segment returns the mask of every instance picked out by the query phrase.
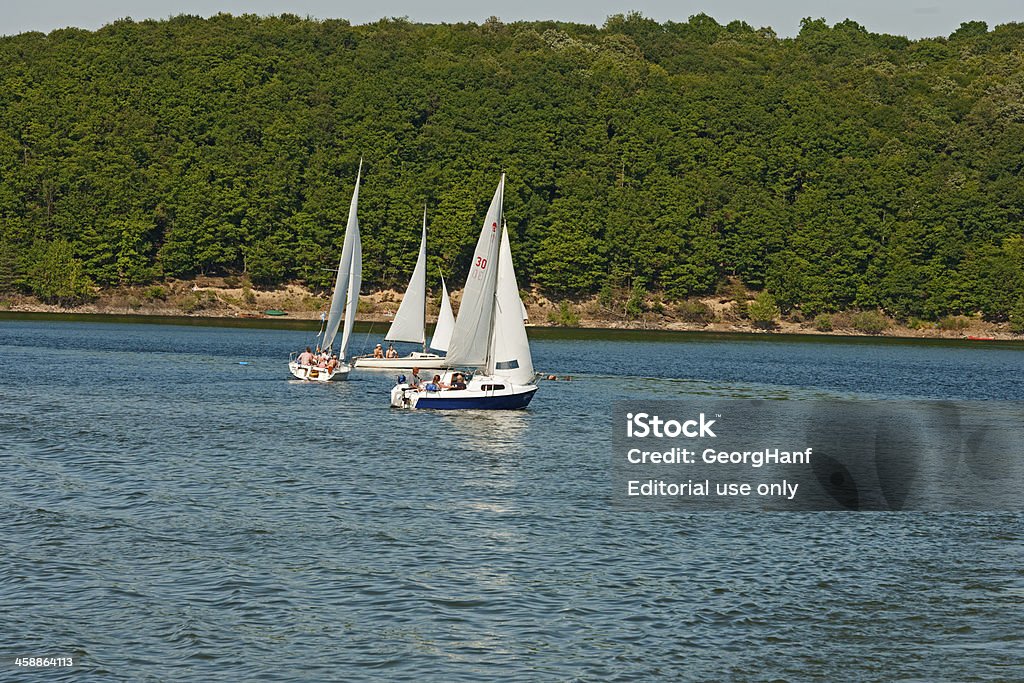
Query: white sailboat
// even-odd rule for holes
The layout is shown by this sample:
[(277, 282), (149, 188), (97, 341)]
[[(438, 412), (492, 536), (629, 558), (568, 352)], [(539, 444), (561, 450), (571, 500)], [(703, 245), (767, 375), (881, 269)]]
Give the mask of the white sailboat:
[(289, 361), (289, 369), (292, 375), (299, 379), (323, 382), (346, 379), (352, 367), (345, 362), (349, 341), (354, 327), (361, 285), (362, 255), (357, 210), (362, 161), (361, 160), (351, 201), (345, 236), (330, 307), (320, 346), (324, 350), (334, 354), (333, 346), (340, 326), (342, 330), (341, 342), (337, 352), (338, 364), (330, 369), (311, 362), (299, 362), (300, 356)]
[(504, 173), (492, 201), (479, 237), (445, 362), (449, 368), (478, 368), (465, 388), (445, 389), (441, 387), (451, 385), (456, 373), (453, 369), (446, 370), (439, 386), (429, 383), (419, 386), (403, 382), (391, 389), (391, 404), (395, 407), (446, 409), (518, 409), (526, 407), (537, 390), (529, 345), (522, 314), (522, 306), (513, 266), (507, 228), (498, 230), (503, 212)]
[[(372, 356), (361, 356), (354, 359), (354, 367), (362, 369), (408, 370), (413, 368), (436, 369), (446, 367), (444, 356), (427, 351), (426, 332), (426, 210), (424, 215), (419, 255), (405, 295), (386, 336), (385, 341), (409, 342), (422, 344), (422, 350), (403, 357), (387, 358), (376, 358)], [(454, 318), (444, 282), (442, 277), (443, 293), (439, 315), (434, 335), (429, 346), (437, 351), (446, 351)]]

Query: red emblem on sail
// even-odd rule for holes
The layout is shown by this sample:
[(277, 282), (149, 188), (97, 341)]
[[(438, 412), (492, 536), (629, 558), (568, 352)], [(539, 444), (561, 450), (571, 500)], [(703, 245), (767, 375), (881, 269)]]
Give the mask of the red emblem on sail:
[(496, 227), (497, 225), (495, 221), (493, 224), (492, 222), (492, 232), (496, 232)]

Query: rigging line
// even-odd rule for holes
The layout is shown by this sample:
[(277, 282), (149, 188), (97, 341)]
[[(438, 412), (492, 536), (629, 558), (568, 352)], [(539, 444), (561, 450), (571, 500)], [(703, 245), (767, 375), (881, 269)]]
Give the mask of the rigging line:
[(362, 349), (365, 353), (368, 345), (368, 340), (373, 329), (374, 322), (370, 321), (368, 330), (366, 335), (364, 339), (364, 344)]
[(423, 282), (424, 286), (423, 299), (423, 334), (422, 351), (425, 355), (428, 349), (427, 338), (427, 307), (426, 284), (426, 277), (428, 270), (425, 245), (427, 233), (427, 203), (425, 200), (424, 205), (423, 227), (424, 265), (424, 275)]
[(317, 346), (319, 346), (319, 341), (322, 337), (325, 331), (326, 321), (326, 316), (325, 312), (321, 312), (321, 324), (320, 329), (317, 334), (315, 338), (317, 341)]

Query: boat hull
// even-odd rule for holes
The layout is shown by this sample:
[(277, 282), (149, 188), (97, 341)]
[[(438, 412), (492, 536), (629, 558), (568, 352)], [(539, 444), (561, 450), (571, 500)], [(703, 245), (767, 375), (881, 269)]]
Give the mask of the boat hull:
[(391, 406), (416, 409), (453, 410), (517, 410), (527, 408), (538, 387), (534, 385), (507, 385), (500, 391), (484, 391), (477, 389), (429, 391), (413, 388), (406, 384), (399, 384), (392, 389)]
[(396, 358), (374, 358), (370, 356), (364, 356), (354, 359), (353, 367), (361, 369), (386, 370), (409, 370), (413, 368), (428, 369), (441, 369), (445, 367), (445, 358), (436, 354), (424, 353), (414, 353), (407, 356)]
[(322, 382), (336, 381), (348, 379), (351, 368), (346, 365), (340, 365), (330, 373), (326, 369), (313, 366), (301, 365), (294, 361), (289, 363), (289, 370), (293, 377), (300, 380)]

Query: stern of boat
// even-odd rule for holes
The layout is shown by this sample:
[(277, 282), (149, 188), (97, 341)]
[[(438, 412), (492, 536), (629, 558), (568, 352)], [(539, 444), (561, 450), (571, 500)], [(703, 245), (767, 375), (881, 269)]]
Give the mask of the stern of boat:
[(419, 397), (419, 392), (405, 383), (400, 383), (393, 387), (391, 391), (391, 406), (395, 408), (415, 408)]
[(336, 381), (348, 379), (351, 368), (346, 365), (339, 365), (333, 372), (329, 372), (325, 369), (305, 365), (301, 365), (293, 361), (289, 363), (289, 370), (294, 378), (306, 381), (316, 381), (321, 382)]

